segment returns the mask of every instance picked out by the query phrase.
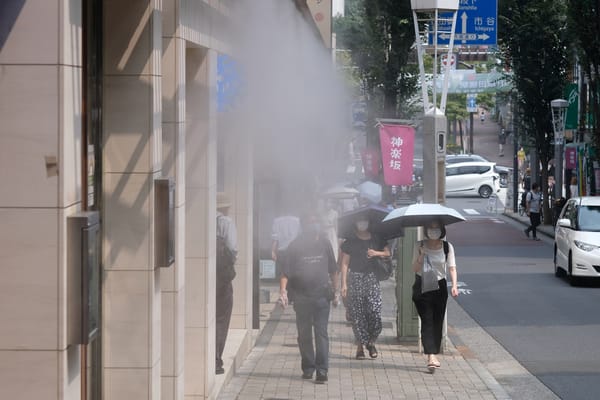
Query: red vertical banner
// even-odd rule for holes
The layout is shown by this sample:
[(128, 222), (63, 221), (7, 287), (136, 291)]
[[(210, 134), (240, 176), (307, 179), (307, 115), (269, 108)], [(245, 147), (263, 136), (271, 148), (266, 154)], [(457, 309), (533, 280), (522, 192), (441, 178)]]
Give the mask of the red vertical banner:
[(381, 147), (381, 153), (384, 176), (384, 181), (386, 185), (411, 185), (413, 181), (414, 142), (415, 132), (413, 127), (400, 125), (381, 125), (379, 130)]
[(379, 170), (380, 160), (379, 153), (374, 149), (370, 148), (366, 148), (361, 152), (361, 156), (364, 170), (365, 177), (369, 179), (377, 178), (379, 174)]

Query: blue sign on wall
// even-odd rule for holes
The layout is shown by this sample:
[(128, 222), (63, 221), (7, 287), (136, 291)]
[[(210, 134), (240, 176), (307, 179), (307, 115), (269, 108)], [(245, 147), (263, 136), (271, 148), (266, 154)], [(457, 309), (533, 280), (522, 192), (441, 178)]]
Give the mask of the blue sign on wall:
[(217, 59), (217, 108), (219, 112), (223, 112), (227, 111), (233, 106), (236, 99), (239, 94), (240, 88), (239, 64), (231, 57), (225, 54), (218, 54)]
[[(454, 45), (497, 45), (497, 0), (460, 0), (456, 24)], [(449, 44), (450, 35), (446, 33), (451, 31), (452, 20), (451, 22), (452, 13), (440, 14), (440, 18), (445, 20), (438, 23), (438, 30), (443, 32), (438, 32), (438, 44)], [(430, 43), (433, 43), (433, 38), (429, 37)]]

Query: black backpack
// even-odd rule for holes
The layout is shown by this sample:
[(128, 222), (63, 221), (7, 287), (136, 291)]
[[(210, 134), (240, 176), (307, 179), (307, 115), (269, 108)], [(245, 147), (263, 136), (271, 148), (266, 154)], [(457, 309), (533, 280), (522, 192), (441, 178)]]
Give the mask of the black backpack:
[(522, 195), (520, 204), (522, 208), (526, 208), (527, 196), (529, 192), (530, 191), (525, 191)]

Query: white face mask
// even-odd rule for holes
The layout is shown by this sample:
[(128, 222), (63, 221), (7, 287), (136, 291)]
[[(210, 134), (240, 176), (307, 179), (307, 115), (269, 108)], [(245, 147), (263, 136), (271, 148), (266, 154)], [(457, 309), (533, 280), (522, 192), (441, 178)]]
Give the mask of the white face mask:
[(356, 227), (358, 231), (365, 231), (368, 229), (369, 225), (369, 221), (360, 221), (356, 222)]
[(427, 231), (427, 237), (431, 239), (436, 240), (441, 238), (441, 229), (439, 228), (428, 228)]

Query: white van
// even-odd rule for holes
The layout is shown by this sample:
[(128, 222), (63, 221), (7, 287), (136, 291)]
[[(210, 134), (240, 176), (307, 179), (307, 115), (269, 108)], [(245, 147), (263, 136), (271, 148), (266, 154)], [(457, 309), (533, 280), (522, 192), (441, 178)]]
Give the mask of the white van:
[(488, 198), (491, 194), (499, 191), (499, 174), (494, 171), (495, 163), (489, 162), (465, 162), (446, 165), (446, 186), (445, 191), (447, 196), (463, 196), (478, 195), (484, 198)]

